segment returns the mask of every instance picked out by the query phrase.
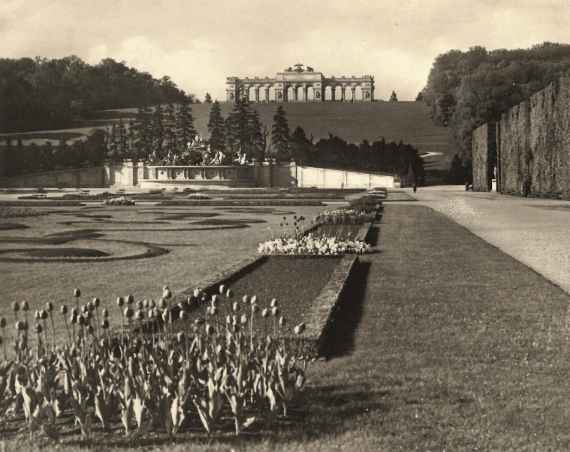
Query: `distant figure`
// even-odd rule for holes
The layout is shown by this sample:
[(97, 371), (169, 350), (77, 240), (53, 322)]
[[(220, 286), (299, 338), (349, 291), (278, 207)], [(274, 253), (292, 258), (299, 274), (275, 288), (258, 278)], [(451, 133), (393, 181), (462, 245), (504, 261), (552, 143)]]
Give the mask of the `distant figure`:
[(414, 180), (413, 187), (413, 192), (416, 193), (417, 191), (417, 184)]

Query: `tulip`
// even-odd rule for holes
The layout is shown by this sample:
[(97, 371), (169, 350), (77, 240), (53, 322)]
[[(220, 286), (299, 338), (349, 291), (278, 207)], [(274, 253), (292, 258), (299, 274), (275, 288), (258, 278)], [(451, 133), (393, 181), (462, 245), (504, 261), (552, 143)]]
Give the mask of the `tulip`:
[(94, 298), (93, 298), (92, 302), (94, 306), (94, 307), (98, 308), (100, 305), (100, 299), (96, 297)]
[(241, 314), (243, 315), (240, 318), (240, 322), (243, 326), (244, 325), (247, 323), (248, 319), (246, 315), (245, 314)]
[(22, 311), (26, 312), (29, 311), (29, 305), (27, 301), (22, 301), (21, 305)]
[(235, 301), (232, 305), (232, 308), (233, 312), (238, 312), (239, 310), (239, 304), (236, 302)]
[(270, 307), (272, 308), (277, 307), (278, 304), (276, 299), (274, 298), (273, 298), (270, 303)]
[(252, 305), (256, 305), (255, 304), (257, 300), (257, 299), (256, 295), (253, 295), (250, 300), (250, 304)]
[(48, 318), (48, 314), (47, 311), (43, 310), (41, 310), (40, 313), (40, 317), (42, 320), (46, 320)]
[(3, 316), (1, 319), (0, 317), (0, 328), (4, 329), (6, 326), (6, 320)]
[(104, 329), (108, 329), (109, 327), (109, 321), (106, 319), (104, 319), (101, 323), (101, 327)]
[(194, 299), (195, 298), (199, 298), (200, 294), (200, 289), (196, 288), (195, 288), (193, 292)]
[(42, 333), (43, 329), (42, 330), (42, 325), (38, 323), (35, 326), (35, 331), (38, 335)]
[(18, 312), (20, 309), (20, 307), (18, 303), (17, 302), (13, 302), (12, 304), (12, 308), (14, 312)]
[(219, 287), (219, 291), (220, 295), (223, 295), (225, 291), (225, 287), (222, 283)]
[(269, 312), (267, 308), (264, 308), (261, 313), (262, 317), (266, 318), (268, 316)]
[(205, 329), (207, 335), (212, 335), (214, 333), (214, 329), (212, 325), (208, 324), (206, 324)]
[(118, 307), (122, 308), (125, 302), (124, 298), (119, 296), (116, 301)]
[(105, 307), (102, 311), (102, 314), (103, 318), (107, 318), (109, 315), (109, 313), (107, 309)]
[(246, 295), (245, 294), (242, 298), (242, 300), (244, 304), (248, 302), (248, 296)]
[(284, 327), (286, 324), (286, 320), (282, 315), (279, 319), (279, 325), (280, 327)]
[(305, 329), (305, 324), (303, 323), (299, 323), (301, 324), (296, 325), (293, 330), (295, 334), (299, 335), (303, 333)]
[(142, 300), (138, 300), (136, 303), (136, 307), (139, 311), (140, 310), (143, 308), (143, 304)]
[(144, 316), (143, 311), (141, 309), (137, 309), (137, 311), (135, 313), (135, 319), (138, 321), (142, 321)]
[(133, 295), (131, 294), (130, 293), (127, 297), (127, 301), (126, 299), (127, 304), (130, 304), (134, 303), (135, 300)]
[(133, 311), (130, 307), (126, 307), (124, 310), (124, 316), (128, 319), (130, 319), (133, 315)]
[(73, 292), (73, 296), (77, 298), (79, 298), (81, 296), (81, 292), (79, 288), (75, 288)]
[(163, 289), (163, 298), (170, 299), (172, 296), (171, 290), (166, 286)]
[(145, 310), (146, 309), (149, 307), (149, 301), (148, 299), (144, 299), (142, 302), (142, 306)]
[(279, 309), (277, 307), (273, 307), (272, 306), (271, 311), (272, 316), (277, 316), (279, 312)]
[(211, 303), (214, 304), (217, 302), (217, 295), (215, 294), (211, 296)]
[(53, 310), (53, 303), (48, 301), (46, 304), (46, 309), (48, 312), (52, 312)]
[(231, 298), (233, 294), (231, 290), (229, 288), (226, 293), (226, 297), (229, 298)]
[(186, 312), (184, 310), (180, 310), (179, 313), (179, 318), (180, 320), (184, 320), (186, 316)]
[(254, 305), (251, 305), (251, 309), (252, 313), (254, 313), (258, 312), (259, 309), (257, 305), (256, 304), (252, 304)]

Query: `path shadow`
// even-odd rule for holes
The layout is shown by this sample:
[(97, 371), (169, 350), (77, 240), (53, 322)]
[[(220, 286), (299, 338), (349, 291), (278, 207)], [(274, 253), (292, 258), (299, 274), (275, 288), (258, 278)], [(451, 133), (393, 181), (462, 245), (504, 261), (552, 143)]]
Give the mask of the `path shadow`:
[(366, 242), (370, 244), (370, 245), (374, 247), (378, 245), (380, 233), (380, 230), (379, 225), (376, 224), (372, 227), (371, 227), (366, 237)]
[(370, 270), (370, 262), (364, 262), (360, 260), (356, 264), (348, 279), (347, 285), (341, 296), (340, 300), (334, 315), (334, 320), (324, 333), (324, 337), (319, 350), (319, 354), (328, 360), (348, 354), (352, 351), (354, 344), (354, 334), (361, 320), (363, 312), (363, 306), (368, 277)]

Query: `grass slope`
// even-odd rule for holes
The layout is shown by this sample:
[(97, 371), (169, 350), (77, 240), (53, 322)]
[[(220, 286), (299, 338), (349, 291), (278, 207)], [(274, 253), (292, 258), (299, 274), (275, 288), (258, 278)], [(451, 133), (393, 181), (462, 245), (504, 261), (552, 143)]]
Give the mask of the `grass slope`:
[[(389, 141), (402, 141), (413, 145), (423, 152), (443, 153), (442, 157), (433, 157), (426, 160), (437, 168), (445, 167), (451, 152), (448, 129), (434, 125), (424, 104), (420, 102), (388, 102), (381, 101), (370, 103), (343, 103), (339, 102), (315, 103), (288, 103), (282, 104), (287, 114), (289, 124), (292, 130), (299, 124), (309, 136), (313, 136), (316, 140), (326, 137), (331, 133), (351, 142), (359, 142), (365, 139), (373, 141), (382, 137)], [(94, 128), (110, 124), (122, 115), (125, 117), (132, 116), (136, 109), (122, 109), (99, 112), (100, 119), (95, 122), (91, 121), (75, 129), (66, 129), (59, 132), (87, 133)], [(196, 130), (203, 136), (208, 137), (207, 124), (211, 105), (207, 104), (193, 104), (192, 108)], [(262, 123), (271, 128), (277, 104), (253, 104), (259, 113)], [(30, 140), (40, 143), (50, 138), (54, 140), (56, 131), (45, 132), (45, 140), (39, 131), (30, 132)], [(225, 117), (231, 111), (233, 104), (221, 103), (222, 113)], [(17, 134), (22, 138), (27, 134)]]

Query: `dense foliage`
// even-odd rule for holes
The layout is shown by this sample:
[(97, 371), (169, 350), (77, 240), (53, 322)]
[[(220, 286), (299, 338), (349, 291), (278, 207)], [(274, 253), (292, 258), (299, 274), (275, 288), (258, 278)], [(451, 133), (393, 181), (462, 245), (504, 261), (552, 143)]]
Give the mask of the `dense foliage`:
[(76, 56), (71, 56), (60, 59), (32, 58), (9, 59), (0, 57), (0, 133), (40, 129), (64, 128), (72, 126), (77, 118), (84, 117), (97, 110), (148, 105), (181, 101), (187, 97), (168, 76), (156, 79), (146, 72), (142, 72), (109, 58), (102, 60), (98, 65), (89, 65)]
[(489, 51), (483, 47), (473, 47), (466, 51), (452, 50), (437, 57), (430, 72), (427, 85), (422, 92), (423, 99), (430, 107), (434, 120), (440, 124), (451, 126), (460, 156), (463, 160), (470, 160), (471, 146), (471, 133), (473, 129), (486, 122), (498, 120), (503, 112), (520, 102), (570, 70), (570, 45), (547, 42), (527, 49), (519, 49), (511, 50), (501, 49)]

